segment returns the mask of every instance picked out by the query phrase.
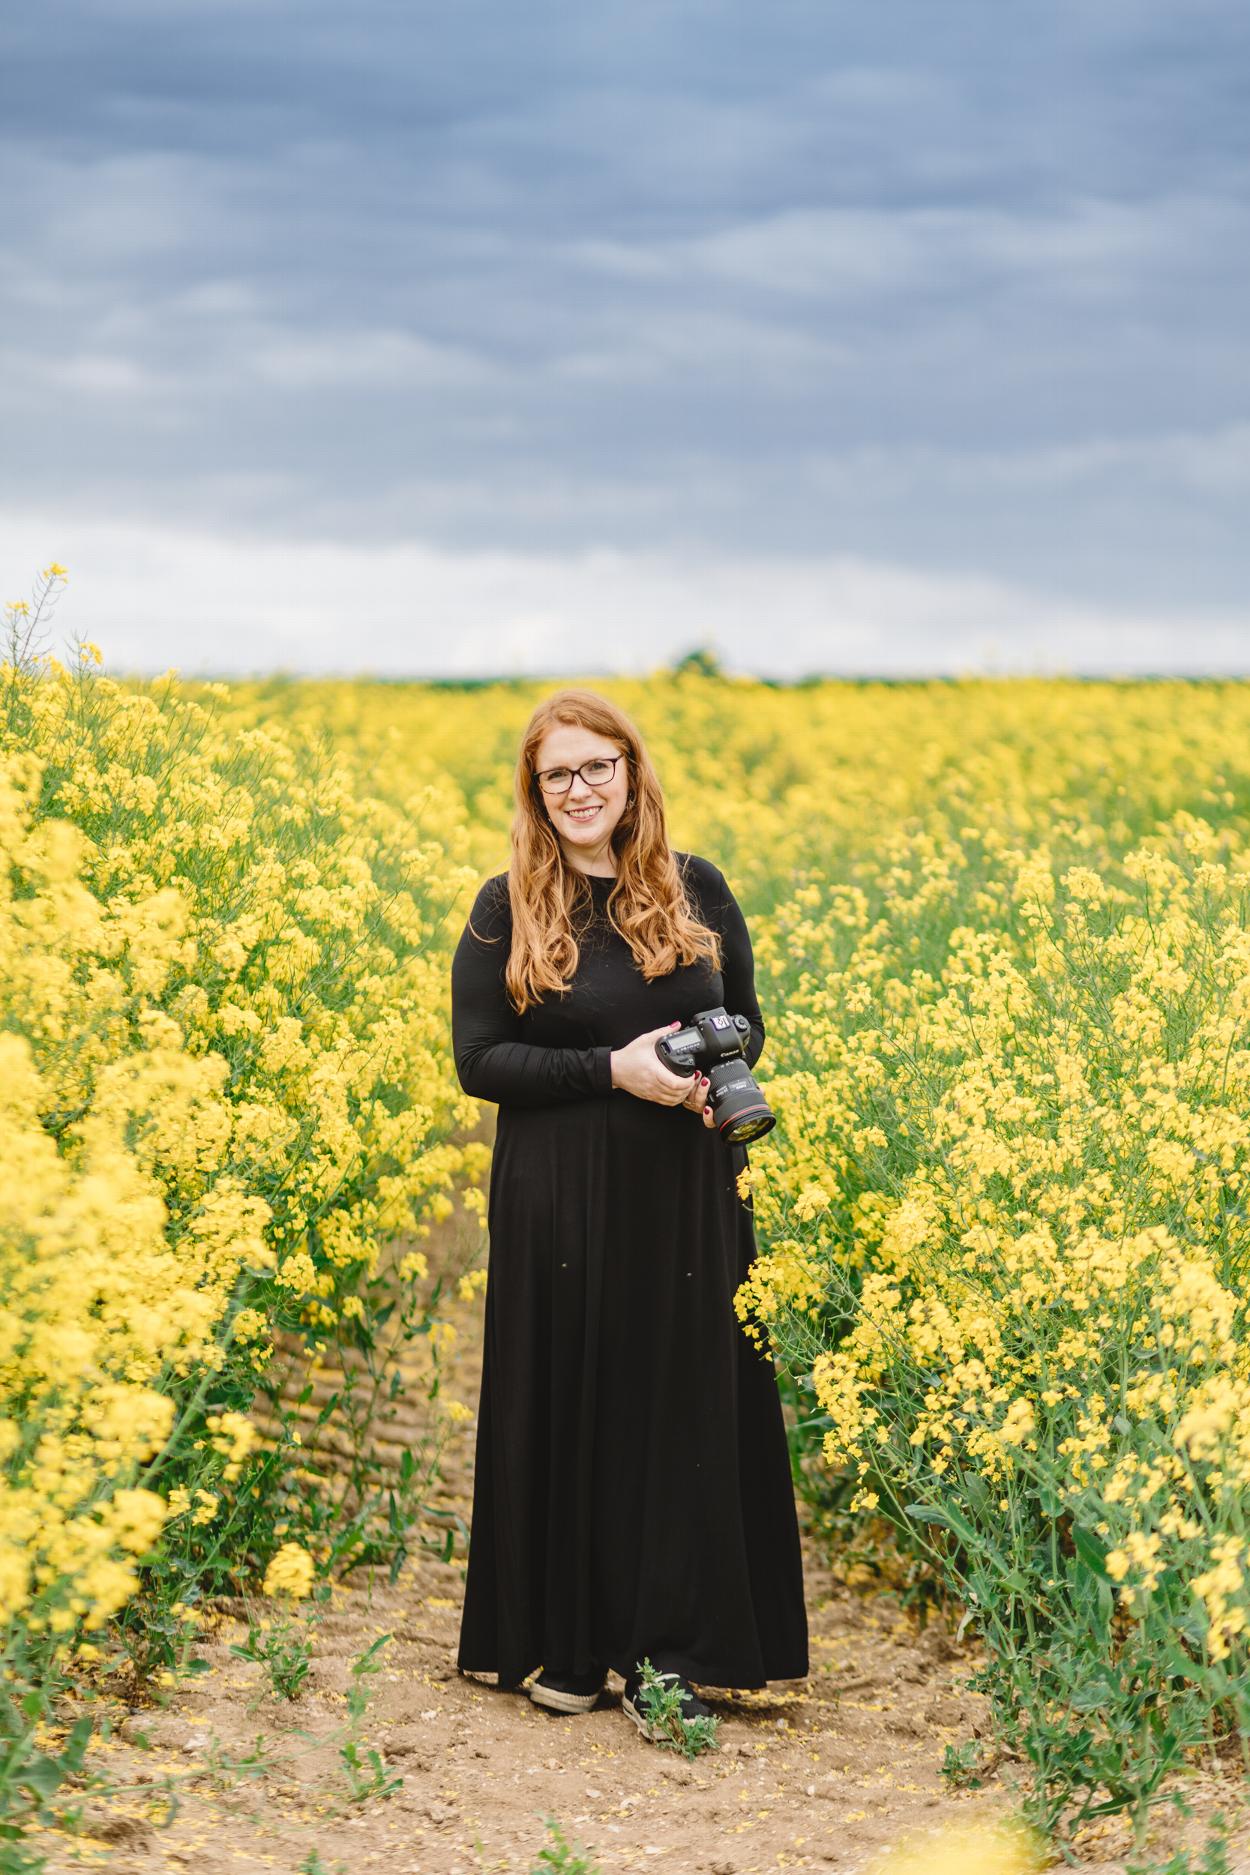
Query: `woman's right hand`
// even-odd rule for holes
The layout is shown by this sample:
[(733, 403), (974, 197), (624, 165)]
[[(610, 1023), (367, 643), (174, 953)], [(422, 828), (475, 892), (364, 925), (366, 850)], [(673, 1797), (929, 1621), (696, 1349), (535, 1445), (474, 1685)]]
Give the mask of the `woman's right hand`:
[[(681, 1021), (674, 1021), (637, 1036), (628, 1046), (611, 1052), (612, 1085), (641, 1098), (672, 1106), (687, 1102), (692, 1092), (692, 1078), (676, 1075), (666, 1068), (654, 1051), (657, 1040), (682, 1028)], [(702, 1077), (695, 1076), (696, 1085)]]

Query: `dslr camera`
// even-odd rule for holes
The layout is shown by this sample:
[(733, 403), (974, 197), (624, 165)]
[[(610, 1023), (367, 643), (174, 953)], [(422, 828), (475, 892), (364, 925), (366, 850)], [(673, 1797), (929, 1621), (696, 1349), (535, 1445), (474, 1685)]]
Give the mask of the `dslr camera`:
[(679, 1077), (701, 1072), (706, 1073), (709, 1081), (708, 1099), (720, 1137), (731, 1145), (759, 1138), (777, 1123), (746, 1063), (744, 1048), (750, 1033), (749, 1022), (740, 1015), (731, 1017), (722, 1006), (696, 1014), (689, 1025), (657, 1040), (654, 1048), (663, 1065)]

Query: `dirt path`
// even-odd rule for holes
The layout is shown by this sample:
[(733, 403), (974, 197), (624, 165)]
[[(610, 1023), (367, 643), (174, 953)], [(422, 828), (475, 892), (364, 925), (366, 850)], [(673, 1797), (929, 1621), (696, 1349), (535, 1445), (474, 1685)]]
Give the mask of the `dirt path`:
[[(176, 1693), (167, 1709), (133, 1715), (97, 1759), (133, 1792), (88, 1807), (92, 1836), (43, 1838), (51, 1875), (95, 1865), (123, 1875), (192, 1871), (202, 1875), (481, 1875), (488, 1870), (530, 1875), (548, 1838), (544, 1817), (557, 1817), (569, 1839), (590, 1847), (604, 1875), (643, 1868), (734, 1875), (784, 1869), (863, 1870), (908, 1834), (1005, 1812), (1007, 1790), (950, 1791), (940, 1771), (945, 1746), (966, 1739), (985, 1718), (980, 1700), (959, 1687), (974, 1657), (932, 1628), (921, 1636), (887, 1596), (866, 1597), (835, 1584), (809, 1546), (807, 1568), (813, 1667), (808, 1681), (709, 1701), (722, 1717), (721, 1748), (689, 1764), (644, 1742), (619, 1707), (619, 1680), (594, 1713), (566, 1719), (458, 1674), (454, 1665), (464, 1562), (413, 1561), (393, 1587), (358, 1579), (339, 1588), (318, 1632), (312, 1669), (300, 1700), (287, 1704), (265, 1694), (262, 1668), (228, 1653), (245, 1628), (227, 1617), (202, 1648), (213, 1670)], [(361, 1732), (401, 1787), (353, 1804), (339, 1755), (352, 1662), (379, 1635), (389, 1635)], [(460, 1427), (448, 1455), (443, 1492), (468, 1517), (473, 1428)], [(462, 1348), (452, 1388), (475, 1407), (477, 1376), (473, 1342), (480, 1306), (460, 1313)], [(1113, 1823), (1082, 1844), (1087, 1866), (1120, 1875), (1125, 1837)], [(168, 1774), (181, 1783), (179, 1814), (165, 1827), (152, 1822), (154, 1787)], [(212, 1771), (215, 1756), (244, 1756), (260, 1738), (268, 1756), (254, 1776)]]

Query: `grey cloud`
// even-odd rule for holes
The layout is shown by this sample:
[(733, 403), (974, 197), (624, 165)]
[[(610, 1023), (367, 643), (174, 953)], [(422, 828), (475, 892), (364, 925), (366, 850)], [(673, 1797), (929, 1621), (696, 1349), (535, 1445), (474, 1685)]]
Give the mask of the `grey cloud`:
[(0, 133), (0, 421), (22, 447), (6, 453), (6, 501), (160, 529), (250, 530), (551, 563), (595, 551), (766, 565), (796, 594), (795, 566), (839, 556), (947, 582), (971, 578), (1116, 612), (1246, 605), (1244, 502), (1250, 411), (1250, 196), (1239, 85), (1250, 29), (1235, 0), (989, 9), (909, 0), (889, 10), (728, 0), (608, 9), (466, 0), (454, 8), (203, 0), (179, 8), (176, 37), (164, 0), (83, 0), (59, 9), (64, 45), (33, 15), (0, 26), (14, 104)]

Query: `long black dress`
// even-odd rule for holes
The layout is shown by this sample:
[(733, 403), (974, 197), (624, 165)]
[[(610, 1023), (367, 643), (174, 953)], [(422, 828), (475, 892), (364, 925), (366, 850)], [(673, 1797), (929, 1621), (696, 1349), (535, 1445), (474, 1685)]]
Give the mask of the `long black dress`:
[(691, 1109), (648, 1101), (612, 1087), (609, 1054), (644, 1032), (719, 1004), (750, 1019), (752, 1065), (765, 1042), (746, 924), (723, 874), (708, 860), (675, 853), (702, 919), (722, 934), (723, 975), (702, 961), (647, 983), (605, 912), (614, 879), (587, 877), (590, 901), (577, 972), (568, 990), (515, 1015), (503, 982), (512, 931), (506, 874), (483, 885), (452, 962), (453, 1052), (464, 1091), (500, 1105), (488, 1198), (489, 1262), (471, 1535), (458, 1665), (513, 1687), (540, 1665), (555, 1674), (582, 1674), (607, 1665), (625, 1676), (643, 1656), (704, 1686), (755, 1687), (808, 1672), (807, 1635), (798, 1529), (773, 1360), (747, 1341), (731, 1300), (756, 1251), (750, 1210), (735, 1190), (747, 1148), (727, 1146)]

